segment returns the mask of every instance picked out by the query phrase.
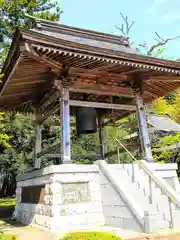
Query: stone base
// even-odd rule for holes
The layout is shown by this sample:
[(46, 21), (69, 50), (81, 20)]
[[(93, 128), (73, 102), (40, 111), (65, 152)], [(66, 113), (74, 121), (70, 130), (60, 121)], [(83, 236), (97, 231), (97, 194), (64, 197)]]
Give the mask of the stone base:
[[(99, 177), (99, 171), (95, 165), (69, 165), (50, 166), (42, 170), (37, 170), (17, 177), (16, 201), (17, 201), (16, 207), (14, 213), (14, 218), (15, 218), (22, 223), (27, 225), (31, 224), (46, 228), (52, 231), (63, 231), (72, 230), (104, 225), (104, 218), (102, 208), (100, 188)], [(23, 196), (24, 187), (40, 186), (44, 186), (44, 197), (41, 196), (41, 202), (35, 204), (30, 202), (24, 201)]]

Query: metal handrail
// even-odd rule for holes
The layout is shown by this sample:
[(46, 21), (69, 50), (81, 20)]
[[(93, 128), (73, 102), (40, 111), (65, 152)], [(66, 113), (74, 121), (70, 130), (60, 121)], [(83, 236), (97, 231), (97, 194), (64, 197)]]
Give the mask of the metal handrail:
[[(153, 171), (146, 166), (145, 163), (143, 163), (137, 160), (125, 146), (117, 139), (116, 140), (121, 147), (123, 147), (125, 151), (129, 154), (138, 165), (144, 170), (151, 180), (153, 180), (162, 191), (165, 195), (167, 195), (169, 203), (170, 217), (170, 227), (173, 228), (174, 226), (172, 210), (172, 203), (176, 205), (180, 208), (180, 199), (177, 193), (170, 187), (169, 187), (165, 181), (165, 180), (159, 178), (155, 175)], [(152, 187), (150, 182), (150, 195), (153, 195), (152, 194)], [(151, 197), (153, 196), (149, 196)]]

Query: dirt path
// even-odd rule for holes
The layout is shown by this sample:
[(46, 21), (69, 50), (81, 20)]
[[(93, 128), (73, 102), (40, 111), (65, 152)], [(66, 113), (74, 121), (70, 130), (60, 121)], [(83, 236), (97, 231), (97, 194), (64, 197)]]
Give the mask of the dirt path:
[(28, 226), (23, 226), (19, 224), (12, 222), (8, 221), (10, 220), (4, 220), (6, 221), (1, 220), (0, 223), (0, 230), (6, 233), (14, 234), (18, 236), (18, 240), (37, 240), (35, 239), (42, 240), (58, 240), (58, 238), (56, 235), (44, 230)]
[[(62, 235), (62, 233), (55, 234), (51, 233), (48, 231), (33, 227), (29, 226), (24, 226), (15, 222), (10, 221), (8, 219), (4, 220), (0, 220), (0, 231), (2, 231), (6, 233), (14, 234), (18, 236), (18, 240), (37, 240), (35, 239), (42, 240), (59, 240)], [(180, 229), (168, 230), (153, 234), (136, 233), (131, 231), (125, 231), (121, 229), (112, 227), (104, 226), (105, 227), (100, 227), (89, 229), (89, 231), (102, 231), (111, 232), (125, 240), (180, 240)]]

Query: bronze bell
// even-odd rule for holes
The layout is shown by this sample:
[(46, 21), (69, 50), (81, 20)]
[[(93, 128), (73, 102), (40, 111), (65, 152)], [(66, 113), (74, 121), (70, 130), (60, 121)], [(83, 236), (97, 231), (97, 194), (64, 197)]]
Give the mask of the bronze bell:
[(87, 134), (96, 133), (97, 131), (97, 114), (95, 109), (90, 107), (77, 107), (76, 110), (76, 126), (77, 134), (78, 136), (82, 134)]

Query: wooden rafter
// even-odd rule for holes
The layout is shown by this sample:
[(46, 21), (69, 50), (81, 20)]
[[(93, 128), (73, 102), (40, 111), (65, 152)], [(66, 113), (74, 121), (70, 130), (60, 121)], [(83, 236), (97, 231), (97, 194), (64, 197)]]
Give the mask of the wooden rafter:
[[(98, 79), (104, 78), (108, 81), (109, 80), (121, 81), (125, 81), (129, 79), (130, 78), (122, 74), (110, 73), (106, 71), (101, 71), (92, 69), (92, 70), (85, 69), (76, 67), (68, 67), (68, 69), (65, 69), (66, 73), (69, 76), (80, 77), (87, 78), (85, 77), (92, 78), (100, 78)], [(29, 54), (31, 54), (28, 56), (34, 55), (38, 61), (46, 63), (53, 67), (55, 67), (61, 70), (60, 76), (64, 74), (63, 67), (63, 65), (53, 60), (48, 58), (49, 57), (42, 56), (35, 52), (33, 48), (30, 44), (26, 44), (26, 49)]]

